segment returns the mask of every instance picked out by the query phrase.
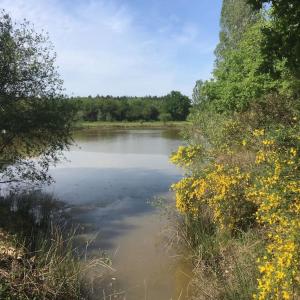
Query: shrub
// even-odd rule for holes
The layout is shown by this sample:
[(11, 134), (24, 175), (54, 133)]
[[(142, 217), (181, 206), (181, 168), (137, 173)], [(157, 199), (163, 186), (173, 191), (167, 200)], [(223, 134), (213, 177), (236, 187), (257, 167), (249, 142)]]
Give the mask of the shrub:
[[(249, 299), (250, 289), (255, 299), (296, 299), (300, 292), (300, 214), (300, 159), (299, 112), (297, 105), (288, 100), (280, 105), (278, 96), (269, 96), (254, 104), (248, 111), (225, 116), (217, 116), (212, 122), (211, 111), (207, 113), (210, 117), (205, 117), (205, 112), (199, 112), (194, 118), (194, 127), (187, 135), (190, 145), (179, 148), (177, 153), (172, 155), (171, 161), (186, 170), (185, 177), (171, 186), (176, 194), (176, 206), (179, 212), (184, 215), (188, 230), (185, 235), (190, 237), (195, 252), (199, 251), (197, 274), (202, 278), (210, 278), (215, 289), (212, 299)], [(222, 284), (231, 285), (227, 280), (223, 281), (219, 274), (225, 271), (219, 261), (229, 260), (230, 254), (220, 255), (220, 245), (225, 248), (229, 241), (239, 244), (242, 235), (258, 232), (257, 238), (261, 238), (258, 249), (251, 253), (252, 261), (247, 267), (246, 274), (257, 278), (247, 277), (252, 286), (244, 295), (236, 284), (228, 293)], [(203, 231), (203, 215), (207, 216), (208, 210), (213, 231)], [(232, 276), (237, 280), (239, 270), (235, 269)], [(212, 255), (208, 260), (207, 249)], [(245, 264), (239, 257), (239, 265)], [(257, 287), (253, 289), (253, 283), (257, 281)], [(249, 270), (255, 265), (256, 272)], [(198, 121), (205, 120), (205, 124)], [(276, 121), (272, 120), (272, 115)]]

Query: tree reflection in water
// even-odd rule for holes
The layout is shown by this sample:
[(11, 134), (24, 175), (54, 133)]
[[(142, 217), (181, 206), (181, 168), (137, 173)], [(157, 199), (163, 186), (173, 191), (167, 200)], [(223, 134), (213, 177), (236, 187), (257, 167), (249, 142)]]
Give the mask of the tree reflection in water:
[(71, 226), (69, 220), (70, 219), (65, 211), (65, 204), (62, 202), (56, 199), (51, 195), (37, 191), (26, 191), (16, 194), (11, 194), (5, 197), (0, 197), (0, 213), (1, 217), (0, 222), (0, 228), (4, 229), (7, 232), (23, 239), (26, 247), (33, 250), (37, 248), (36, 243), (41, 240), (47, 240), (47, 237), (51, 237), (51, 230), (53, 230), (53, 226), (58, 227), (61, 229)]

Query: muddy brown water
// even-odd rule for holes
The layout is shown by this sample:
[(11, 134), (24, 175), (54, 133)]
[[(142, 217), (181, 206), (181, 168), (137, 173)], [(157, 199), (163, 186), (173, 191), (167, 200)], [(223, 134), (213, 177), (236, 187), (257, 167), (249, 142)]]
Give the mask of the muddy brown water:
[(174, 196), (170, 191), (170, 185), (182, 177), (182, 172), (169, 162), (169, 155), (182, 143), (178, 130), (162, 129), (115, 129), (103, 130), (91, 129), (76, 133), (74, 137), (77, 145), (72, 147), (66, 155), (68, 160), (50, 170), (56, 182), (47, 189), (56, 197), (71, 206), (70, 213), (75, 220), (84, 228), (81, 238), (87, 240), (94, 239), (87, 249), (88, 255), (95, 256), (104, 250), (112, 260), (112, 271), (107, 271), (104, 280), (99, 281), (99, 285), (95, 290), (94, 299), (164, 300), (171, 299), (186, 299), (186, 294), (190, 277), (188, 268), (182, 259), (173, 257), (174, 252), (166, 251), (166, 244), (162, 236), (166, 235), (167, 230), (165, 217), (161, 213), (150, 201), (156, 197), (162, 197), (167, 201), (173, 201)]

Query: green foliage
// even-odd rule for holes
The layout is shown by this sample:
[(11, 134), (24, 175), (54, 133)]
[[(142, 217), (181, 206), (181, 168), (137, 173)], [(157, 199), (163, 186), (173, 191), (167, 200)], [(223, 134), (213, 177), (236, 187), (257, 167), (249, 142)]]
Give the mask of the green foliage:
[(100, 96), (93, 97), (78, 97), (69, 99), (69, 103), (73, 106), (77, 113), (77, 119), (85, 121), (136, 121), (143, 120), (145, 121), (158, 120), (162, 99), (157, 97), (145, 97), (141, 98), (133, 97), (114, 97), (108, 96), (104, 97)]
[[(35, 32), (32, 26), (27, 22), (20, 24), (15, 24), (3, 10), (0, 14), (0, 145), (0, 182), (25, 181), (37, 182), (50, 180), (46, 173), (50, 163), (57, 161), (60, 153), (70, 142), (70, 135), (73, 113), (72, 109), (62, 97), (62, 82), (59, 77), (55, 65), (55, 55), (47, 36)], [(34, 156), (40, 158), (35, 161), (27, 159)]]
[[(299, 103), (290, 98), (274, 93), (253, 101), (246, 111), (229, 114), (221, 114), (206, 107), (194, 112), (191, 118), (193, 125), (187, 134), (189, 145), (180, 148), (171, 158), (174, 163), (185, 168), (186, 176), (172, 187), (176, 192), (176, 206), (185, 219), (187, 231), (185, 239), (189, 247), (200, 253), (197, 257), (196, 280), (198, 285), (207, 277), (212, 284), (204, 284), (198, 292), (200, 296), (194, 299), (202, 299), (203, 291), (213, 299), (250, 299), (249, 295), (256, 294), (257, 299), (296, 299), (300, 292), (299, 273), (299, 195), (300, 191), (299, 182), (299, 120), (300, 114)], [(253, 242), (253, 248), (246, 254), (252, 259), (246, 262), (238, 255), (232, 258), (232, 253), (222, 252), (219, 246), (226, 247), (225, 239), (239, 243), (241, 234), (251, 234), (256, 231), (260, 232), (259, 240)], [(213, 224), (214, 231), (203, 231), (203, 223), (207, 219)], [(225, 264), (232, 280), (223, 276)], [(227, 261), (233, 260), (238, 265), (230, 265)], [(219, 287), (216, 294), (212, 286)], [(240, 270), (245, 269), (242, 278)], [(200, 150), (195, 156), (195, 148)], [(254, 245), (260, 243), (258, 250)], [(244, 250), (238, 247), (238, 252)]]
[[(245, 111), (250, 107), (251, 103), (263, 97), (264, 95), (277, 93), (295, 99), (299, 96), (300, 85), (298, 81), (284, 64), (286, 63), (279, 60), (272, 61), (265, 55), (264, 50), (261, 46), (265, 41), (265, 37), (262, 29), (270, 23), (262, 17), (245, 30), (241, 39), (234, 48), (224, 51), (222, 60), (219, 61), (214, 70), (214, 79), (210, 81), (206, 81), (202, 86), (201, 91), (202, 98), (207, 102), (213, 103), (214, 109), (219, 112), (224, 112), (231, 113), (234, 111)], [(273, 72), (268, 71), (271, 62)], [(276, 73), (278, 75), (276, 78), (272, 75)]]
[(85, 121), (130, 121), (128, 122), (137, 121), (156, 121), (160, 119), (160, 115), (168, 113), (171, 117), (170, 120), (185, 120), (189, 112), (190, 100), (185, 96), (178, 92), (172, 92), (168, 95), (160, 97), (153, 96), (137, 97), (114, 97), (110, 96), (82, 97), (73, 98), (69, 99), (70, 106), (74, 108), (77, 112), (77, 119)]
[(204, 82), (201, 80), (197, 80), (193, 90), (192, 96), (192, 100), (194, 105), (197, 105), (205, 101), (205, 97), (203, 95), (202, 90)]
[(163, 122), (164, 123), (165, 123), (172, 120), (172, 118), (171, 114), (167, 113), (161, 113), (159, 116), (159, 120)]
[(265, 39), (263, 40), (262, 47), (264, 54), (268, 57), (270, 62), (268, 71), (273, 73), (273, 75), (277, 75), (272, 68), (272, 64), (278, 59), (285, 62), (286, 65), (296, 77), (300, 78), (300, 38), (299, 40), (300, 32), (300, 2), (297, 0), (247, 0), (248, 3), (258, 10), (262, 8), (265, 3), (271, 4), (270, 15), (271, 19), (269, 24), (262, 29)]
[[(199, 252), (196, 259), (196, 299), (273, 299), (297, 299), (300, 292), (299, 243), (299, 148), (300, 89), (299, 78), (299, 1), (230, 1), (224, 0), (221, 21), (220, 43), (216, 51), (217, 61), (213, 74), (214, 78), (194, 90), (203, 98), (200, 104), (194, 107), (189, 119), (194, 124), (185, 134), (188, 144), (172, 156), (171, 160), (180, 166), (184, 165), (186, 176), (172, 187), (176, 192), (176, 207), (184, 215), (187, 231), (185, 239), (187, 245)], [(259, 233), (253, 242), (253, 246), (246, 255), (251, 258), (248, 262), (238, 255), (220, 251), (220, 245), (226, 245), (223, 240), (240, 242), (240, 235), (248, 234)], [(261, 8), (263, 3), (273, 3), (265, 15), (250, 10), (247, 2)], [(207, 214), (215, 227), (215, 231), (203, 231), (203, 221), (208, 219)], [(196, 147), (204, 149), (200, 157), (193, 155)], [(233, 255), (235, 264), (230, 263)], [(257, 250), (254, 244), (260, 244)], [(224, 272), (223, 262), (227, 267)], [(238, 247), (240, 254), (242, 249)]]
[(217, 64), (225, 59), (224, 56), (226, 52), (235, 49), (242, 38), (245, 31), (258, 20), (259, 16), (257, 12), (253, 11), (249, 5), (248, 5), (246, 0), (224, 0), (222, 7), (220, 24), (221, 28), (219, 37), (220, 41), (215, 51), (216, 59), (216, 64)]
[(182, 95), (179, 91), (173, 91), (165, 97), (165, 100), (163, 106), (163, 111), (170, 114), (172, 118), (172, 120), (179, 121), (185, 121), (189, 113), (189, 110), (191, 106), (190, 99), (186, 96)]
[(216, 105), (218, 110), (233, 111), (246, 109), (251, 101), (258, 98), (264, 94), (269, 92), (274, 89), (277, 83), (266, 73), (262, 73), (261, 71), (264, 61), (259, 45), (262, 39), (261, 26), (262, 28), (263, 20), (250, 27), (247, 30), (244, 34), (243, 38), (238, 44), (236, 48), (226, 52), (224, 55), (224, 60), (220, 62), (214, 73), (216, 82), (217, 96), (218, 103)]

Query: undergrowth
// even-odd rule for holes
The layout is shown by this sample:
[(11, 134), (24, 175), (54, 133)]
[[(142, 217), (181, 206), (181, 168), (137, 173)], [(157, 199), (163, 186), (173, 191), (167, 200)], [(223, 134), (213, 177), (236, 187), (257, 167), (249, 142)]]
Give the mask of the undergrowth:
[(189, 145), (180, 147), (171, 157), (171, 161), (185, 170), (185, 176), (171, 187), (176, 192), (176, 207), (182, 217), (177, 229), (183, 243), (193, 254), (194, 272), (193, 287), (193, 299), (298, 299), (300, 292), (300, 236), (299, 207), (300, 185), (300, 164), (299, 109), (290, 99), (271, 95), (264, 99), (253, 103), (247, 111), (228, 114), (217, 113), (207, 107), (193, 114), (193, 126), (185, 134)]
[(103, 272), (107, 262), (104, 258), (90, 259), (84, 259), (85, 255), (76, 244), (76, 230), (66, 226), (66, 220), (62, 220), (60, 204), (50, 197), (36, 193), (27, 193), (18, 196), (12, 195), (0, 200), (0, 207), (2, 214), (0, 234), (0, 298), (9, 300), (16, 299), (60, 299), (64, 300), (75, 299), (87, 299), (91, 296), (90, 292), (93, 288), (92, 283), (87, 281), (89, 272)]

